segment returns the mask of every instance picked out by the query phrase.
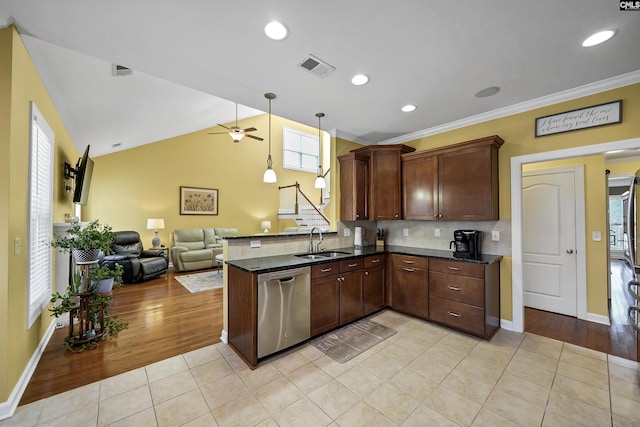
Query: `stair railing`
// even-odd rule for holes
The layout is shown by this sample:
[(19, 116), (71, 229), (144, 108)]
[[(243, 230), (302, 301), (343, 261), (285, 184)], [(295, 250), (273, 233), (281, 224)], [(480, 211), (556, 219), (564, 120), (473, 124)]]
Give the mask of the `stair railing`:
[[(295, 184), (284, 186), (279, 186), (281, 196), (280, 199), (280, 211), (284, 213), (293, 210), (289, 213), (299, 214), (300, 198), (303, 198), (313, 209), (316, 215), (321, 217), (327, 224), (327, 226), (330, 225), (330, 221), (304, 193), (300, 188), (300, 185), (297, 181)], [(294, 191), (289, 190), (294, 188)]]

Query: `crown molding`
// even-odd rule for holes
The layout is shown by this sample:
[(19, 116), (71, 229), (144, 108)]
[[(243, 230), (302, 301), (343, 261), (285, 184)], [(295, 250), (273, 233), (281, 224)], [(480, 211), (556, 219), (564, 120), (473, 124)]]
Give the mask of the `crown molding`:
[(582, 86), (509, 106), (470, 117), (445, 124), (382, 141), (377, 143), (381, 145), (403, 143), (484, 122), (532, 110), (602, 92), (626, 86), (640, 82), (640, 70)]

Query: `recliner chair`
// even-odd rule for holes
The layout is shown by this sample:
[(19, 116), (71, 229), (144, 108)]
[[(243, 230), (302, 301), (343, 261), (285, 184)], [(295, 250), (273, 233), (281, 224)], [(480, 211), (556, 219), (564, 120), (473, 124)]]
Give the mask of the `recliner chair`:
[(111, 246), (112, 255), (103, 256), (100, 261), (100, 265), (107, 265), (112, 268), (117, 264), (123, 265), (123, 283), (129, 283), (140, 282), (151, 279), (166, 273), (168, 269), (168, 257), (162, 251), (144, 250), (139, 233), (135, 231), (117, 231), (115, 239)]

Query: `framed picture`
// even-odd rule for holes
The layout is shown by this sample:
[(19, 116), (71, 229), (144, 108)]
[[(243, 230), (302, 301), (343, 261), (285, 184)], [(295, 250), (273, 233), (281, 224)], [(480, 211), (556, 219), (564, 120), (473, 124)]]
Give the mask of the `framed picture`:
[(218, 215), (218, 189), (212, 189), (188, 187), (180, 186), (180, 215)]

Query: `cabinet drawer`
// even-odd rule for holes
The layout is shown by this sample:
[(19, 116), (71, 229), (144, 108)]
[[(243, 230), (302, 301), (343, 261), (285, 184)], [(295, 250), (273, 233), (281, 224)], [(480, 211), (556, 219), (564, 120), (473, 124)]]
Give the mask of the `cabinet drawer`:
[(386, 257), (384, 254), (379, 254), (381, 255), (377, 255), (367, 256), (364, 260), (364, 268), (366, 269), (382, 265), (383, 266), (385, 265)]
[(429, 266), (430, 271), (437, 271), (439, 272), (480, 278), (484, 278), (485, 266), (481, 264), (476, 264), (467, 262), (453, 261), (437, 259), (432, 259)]
[(484, 309), (458, 302), (446, 300), (436, 297), (431, 297), (429, 300), (429, 309), (430, 319), (436, 322), (462, 330), (466, 331), (470, 333), (484, 337), (485, 313)]
[(340, 261), (340, 270), (341, 272), (345, 272), (357, 270), (361, 270), (363, 267), (364, 262), (362, 258), (355, 258), (357, 259), (352, 259)]
[(340, 261), (335, 262), (319, 264), (313, 264), (311, 267), (311, 278), (325, 277), (326, 276), (340, 273)]
[(393, 266), (408, 267), (427, 270), (429, 264), (429, 259), (425, 257), (405, 256), (407, 255), (391, 254)]
[(481, 307), (484, 308), (484, 280), (472, 277), (460, 276), (453, 274), (447, 274), (431, 271), (429, 273), (429, 288), (430, 296), (435, 296), (446, 299)]

